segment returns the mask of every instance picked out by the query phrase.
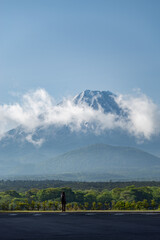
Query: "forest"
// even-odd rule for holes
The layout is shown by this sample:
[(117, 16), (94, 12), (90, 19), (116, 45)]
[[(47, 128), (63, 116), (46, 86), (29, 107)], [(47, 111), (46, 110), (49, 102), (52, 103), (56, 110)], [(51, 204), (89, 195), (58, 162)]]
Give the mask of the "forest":
[(114, 188), (123, 188), (128, 186), (133, 185), (136, 187), (155, 186), (160, 187), (160, 182), (158, 181), (132, 181), (124, 182), (120, 181), (116, 182), (115, 181), (103, 182), (88, 182), (72, 181), (52, 180), (47, 180), (49, 179), (43, 180), (11, 180), (7, 179), (9, 180), (0, 180), (0, 192), (8, 190), (14, 190), (19, 192), (23, 192), (28, 190), (32, 188), (43, 189), (47, 188), (68, 187), (72, 188), (74, 190), (84, 190), (93, 189), (101, 191), (104, 189), (112, 190)]
[(66, 194), (66, 210), (70, 211), (91, 210), (155, 210), (160, 209), (160, 186), (142, 186), (138, 187), (134, 185), (130, 185), (123, 187), (117, 187), (110, 189), (105, 188), (100, 190), (98, 189), (73, 189), (70, 187), (52, 187), (40, 189), (41, 188), (31, 188), (26, 191), (6, 190), (0, 192), (0, 210), (3, 211), (21, 210), (26, 211), (30, 210), (33, 211), (44, 211), (49, 210), (54, 211), (61, 210), (61, 204), (60, 197), (63, 190)]

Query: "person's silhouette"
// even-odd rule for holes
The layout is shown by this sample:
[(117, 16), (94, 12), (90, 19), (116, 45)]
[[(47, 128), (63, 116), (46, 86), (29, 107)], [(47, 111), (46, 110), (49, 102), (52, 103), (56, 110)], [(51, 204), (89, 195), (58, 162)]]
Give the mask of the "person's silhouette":
[(61, 194), (61, 198), (62, 208), (62, 212), (65, 211), (66, 200), (65, 193), (66, 192), (62, 192)]

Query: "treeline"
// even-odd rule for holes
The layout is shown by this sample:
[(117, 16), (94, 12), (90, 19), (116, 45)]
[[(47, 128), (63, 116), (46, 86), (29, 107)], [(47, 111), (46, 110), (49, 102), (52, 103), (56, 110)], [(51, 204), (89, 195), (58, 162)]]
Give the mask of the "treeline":
[(0, 192), (9, 190), (11, 189), (19, 192), (23, 192), (28, 190), (32, 188), (43, 189), (45, 188), (70, 187), (74, 190), (76, 190), (81, 189), (79, 190), (95, 189), (101, 192), (104, 188), (105, 189), (111, 190), (118, 187), (119, 188), (123, 188), (128, 186), (133, 185), (137, 187), (153, 186), (160, 187), (160, 182), (154, 181), (142, 181), (118, 182), (111, 182), (113, 181), (107, 182), (77, 182), (71, 181), (51, 180), (11, 180), (0, 180)]
[(105, 189), (101, 191), (92, 189), (93, 190), (73, 190), (69, 187), (57, 188), (51, 188), (41, 189), (33, 188), (27, 191), (23, 192), (18, 192), (14, 190), (8, 190), (4, 192), (0, 192), (0, 209), (3, 210), (61, 210), (61, 206), (60, 197), (62, 191), (65, 191), (66, 197), (67, 202), (66, 207), (67, 210), (151, 210), (160, 209), (160, 187), (148, 187), (150, 186), (142, 187), (136, 187), (133, 185), (122, 188), (115, 188), (111, 190)]

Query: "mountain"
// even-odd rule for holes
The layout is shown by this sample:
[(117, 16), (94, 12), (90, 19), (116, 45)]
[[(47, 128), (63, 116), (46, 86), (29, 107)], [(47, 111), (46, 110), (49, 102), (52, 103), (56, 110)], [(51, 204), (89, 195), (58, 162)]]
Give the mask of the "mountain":
[(45, 165), (41, 166), (47, 174), (77, 174), (81, 173), (81, 175), (85, 176), (85, 180), (88, 180), (87, 175), (94, 176), (94, 180), (97, 180), (96, 177), (97, 174), (100, 181), (105, 177), (106, 178), (107, 176), (113, 179), (130, 179), (140, 178), (146, 179), (150, 178), (159, 177), (160, 171), (160, 158), (148, 153), (138, 149), (129, 147), (114, 146), (103, 144), (95, 144), (97, 145), (92, 145), (72, 151), (66, 153), (59, 156), (53, 158), (47, 161), (45, 161)]
[(77, 95), (73, 98), (73, 102), (77, 105), (82, 104), (86, 104), (92, 108), (96, 110), (100, 109), (99, 108), (103, 109), (104, 113), (115, 113), (119, 115), (123, 114), (123, 110), (119, 107), (114, 98), (117, 96), (109, 91), (96, 91), (86, 90)]
[[(1, 152), (0, 159), (3, 158), (3, 153), (5, 158), (12, 157), (14, 160), (14, 156), (16, 159), (23, 159), (27, 162), (29, 161), (28, 154), (35, 153), (35, 154), (39, 153), (38, 159), (41, 159), (41, 155), (51, 156), (59, 154), (79, 147), (84, 146), (90, 142), (90, 144), (99, 142), (99, 139), (105, 138), (105, 136), (99, 135), (95, 135), (95, 133), (85, 125), (85, 131), (72, 131), (70, 127), (66, 125), (59, 125), (54, 125), (43, 126), (37, 127), (34, 131), (30, 133), (26, 132), (24, 128), (20, 126), (15, 129), (10, 130), (0, 141), (0, 150)], [(96, 110), (100, 107), (105, 113), (109, 112), (119, 114), (123, 114), (123, 112), (114, 99), (116, 95), (108, 91), (94, 91), (86, 90), (73, 98), (72, 102), (76, 105), (86, 104), (93, 109)], [(38, 143), (40, 139), (44, 139), (44, 143), (40, 146), (35, 144)], [(32, 137), (32, 141), (29, 141), (28, 135)], [(106, 137), (109, 136), (107, 131)]]
[[(0, 141), (0, 176), (13, 175), (21, 175), (40, 174), (45, 172), (45, 174), (50, 171), (47, 167), (51, 158), (57, 158), (61, 162), (63, 158), (62, 155), (75, 150), (76, 149), (83, 148), (89, 145), (100, 146), (94, 144), (104, 144), (116, 146), (138, 148), (151, 153), (154, 155), (160, 156), (160, 136), (158, 135), (149, 140), (144, 140), (140, 142), (137, 142), (136, 138), (120, 128), (104, 130), (100, 132), (95, 132), (95, 125), (89, 126), (89, 122), (85, 124), (81, 130), (73, 130), (72, 127), (66, 124), (62, 125), (58, 124), (52, 124), (45, 126), (40, 126), (30, 132), (26, 131), (23, 126), (20, 126), (7, 132), (4, 137)], [(75, 106), (82, 106), (86, 105), (92, 109), (97, 111), (99, 109), (105, 114), (109, 113), (114, 114), (118, 117), (127, 118), (127, 113), (116, 103), (116, 95), (108, 91), (94, 91), (86, 90), (72, 98), (71, 101)], [(112, 166), (113, 170), (111, 171), (106, 179), (119, 176), (120, 163), (117, 169)], [(104, 164), (109, 155), (111, 163), (113, 157), (108, 146), (108, 150), (103, 151), (102, 158)], [(131, 159), (131, 155), (135, 156), (135, 151), (131, 151), (130, 156), (126, 155), (118, 161), (123, 162), (128, 166), (128, 162), (124, 162), (126, 159)], [(92, 166), (90, 154), (89, 156), (87, 152), (86, 156), (83, 155), (84, 161), (88, 162), (86, 158), (88, 155), (88, 160)], [(120, 176), (125, 178), (129, 172), (122, 170)], [(60, 102), (57, 106), (63, 106), (64, 102)], [(97, 175), (99, 170), (101, 179), (101, 171), (97, 167)], [(71, 164), (70, 160), (67, 158), (69, 162), (67, 166)], [(137, 175), (139, 171), (139, 178), (140, 176), (140, 170), (137, 170)], [(132, 162), (132, 163), (136, 162), (135, 157)], [(58, 175), (58, 164), (56, 170)], [(46, 171), (41, 171), (41, 167)], [(80, 149), (79, 151), (79, 156), (81, 156)], [(61, 158), (57, 157), (61, 154)], [(151, 158), (153, 161), (153, 157), (151, 154)], [(142, 164), (139, 168), (143, 168)], [(79, 170), (84, 171), (80, 167)], [(118, 151), (117, 148), (113, 151)], [(75, 169), (72, 169), (74, 174)], [(94, 149), (91, 150), (95, 153)], [(142, 159), (145, 161), (143, 157), (143, 153)], [(144, 170), (142, 174), (144, 176)], [(78, 155), (76, 155), (76, 160)], [(106, 168), (105, 175), (107, 170)], [(119, 152), (117, 154), (118, 157)], [(140, 158), (136, 158), (140, 160)]]

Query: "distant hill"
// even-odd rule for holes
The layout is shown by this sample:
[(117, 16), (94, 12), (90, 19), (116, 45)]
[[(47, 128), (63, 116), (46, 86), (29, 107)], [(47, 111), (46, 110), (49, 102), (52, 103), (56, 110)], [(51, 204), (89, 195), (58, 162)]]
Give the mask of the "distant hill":
[[(86, 181), (94, 178), (101, 180), (105, 178), (116, 179), (127, 179), (138, 178), (145, 179), (155, 177), (156, 173), (158, 177), (160, 173), (160, 158), (148, 153), (141, 150), (135, 148), (127, 147), (112, 146), (104, 144), (97, 144), (78, 149), (61, 155), (44, 162), (46, 163), (42, 166), (45, 172), (49, 174), (70, 174), (74, 175), (79, 174), (83, 175)], [(88, 173), (88, 179), (86, 178)]]

